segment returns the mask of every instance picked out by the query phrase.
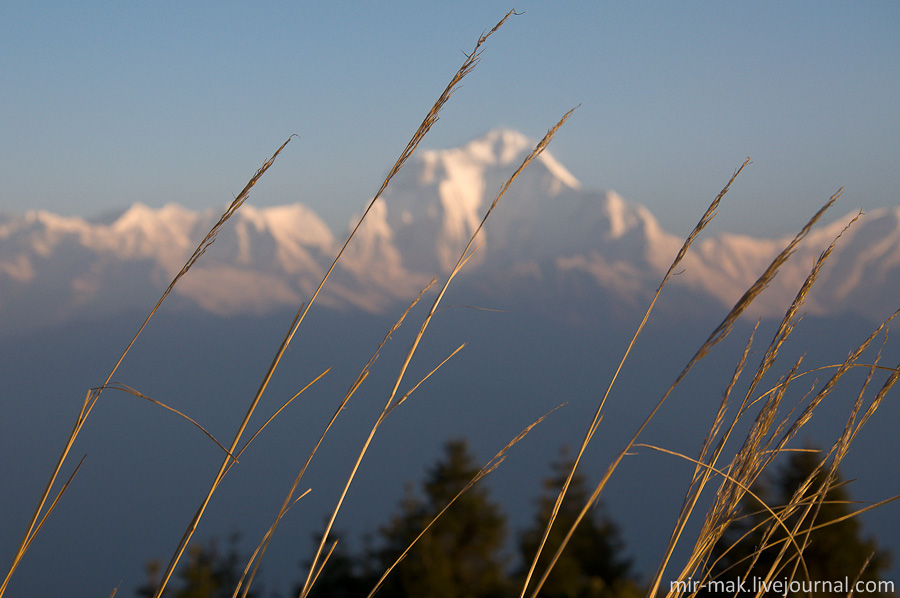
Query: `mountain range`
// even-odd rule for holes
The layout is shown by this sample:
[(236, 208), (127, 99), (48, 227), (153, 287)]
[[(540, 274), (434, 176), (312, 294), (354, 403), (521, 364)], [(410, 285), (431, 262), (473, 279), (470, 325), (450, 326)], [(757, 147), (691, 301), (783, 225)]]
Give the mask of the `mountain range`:
[[(489, 482), (517, 530), (530, 522), (529, 505), (559, 447), (577, 445), (652, 293), (684, 240), (664, 230), (647, 208), (628, 203), (613, 191), (588, 190), (546, 151), (512, 185), (486, 224), (478, 250), (455, 280), (443, 305), (462, 304), (504, 311), (445, 310), (434, 320), (405, 381), (411, 386), (463, 342), (462, 350), (393, 414), (367, 456), (338, 524), (352, 535), (369, 533), (390, 516), (448, 437), (467, 437), (483, 462), (540, 415), (555, 411), (515, 449)], [(0, 218), (0, 358), (5, 412), (0, 421), (0, 477), (6, 489), (0, 526), (0, 556), (7, 562), (84, 398), (84, 390), (101, 384), (150, 308), (218, 218), (218, 211), (134, 205), (120, 213), (96, 218), (65, 217), (38, 210)], [(369, 214), (319, 298), (321, 306), (286, 352), (261, 408), (264, 419), (317, 374), (332, 370), (270, 425), (216, 496), (200, 531), (210, 538), (241, 530), (253, 546), (281, 504), (282, 495), (344, 394), (404, 307), (432, 277), (445, 278), (501, 186), (535, 143), (512, 130), (495, 130), (459, 148), (420, 152), (410, 159)], [(227, 222), (214, 243), (178, 285), (113, 378), (191, 415), (217, 438), (230, 438), (300, 303), (309, 299), (349, 232), (336, 233), (306, 205), (257, 207), (248, 202)], [(152, 404), (109, 390), (79, 439), (77, 453), (90, 456), (15, 577), (11, 595), (106, 595), (118, 583), (124, 595), (144, 580), (144, 563), (167, 555), (196, 508), (197, 493), (221, 461), (221, 453), (202, 433)], [(593, 480), (600, 475), (725, 313), (790, 239), (704, 233), (686, 256), (656, 308), (670, 317), (653, 317), (622, 370), (583, 470)], [(772, 381), (799, 358), (810, 372), (840, 361), (895, 309), (900, 290), (900, 209), (872, 210), (844, 232), (805, 305), (806, 318), (782, 349)], [(815, 261), (856, 212), (816, 226), (733, 334), (695, 368), (644, 434), (648, 443), (695, 455), (757, 318), (762, 318), (754, 360)], [(291, 515), (264, 565), (271, 585), (290, 588), (309, 537), (329, 511), (417, 331), (415, 323), (394, 331), (363, 386), (347, 406), (304, 480), (314, 491)], [(604, 496), (640, 572), (655, 571), (692, 471), (646, 450), (630, 456)], [(844, 463), (856, 498), (878, 500), (897, 494), (889, 447), (900, 419), (900, 405), (885, 400)], [(802, 440), (827, 448), (843, 430), (857, 389), (829, 395)], [(900, 525), (897, 509), (885, 508), (863, 515), (869, 530), (891, 530)], [(879, 345), (885, 363), (898, 363), (897, 348)], [(899, 541), (889, 534), (881, 539), (898, 552)], [(408, 319), (421, 321), (422, 305)]]
[[(484, 229), (479, 250), (467, 266), (467, 283), (489, 296), (539, 296), (548, 301), (576, 296), (621, 307), (643, 306), (683, 242), (664, 230), (647, 208), (629, 203), (613, 191), (588, 190), (547, 151), (520, 176)], [(60, 216), (40, 210), (0, 217), (0, 322), (6, 331), (22, 331), (68, 319), (144, 305), (165, 287), (219, 216), (214, 210), (192, 211), (172, 203), (156, 210), (139, 203), (112, 217), (90, 219)], [(535, 143), (516, 131), (497, 129), (458, 148), (424, 151), (414, 156), (375, 205), (320, 299), (325, 304), (338, 309), (356, 308), (376, 313), (411, 297), (433, 276), (447, 274), (503, 183)], [(242, 206), (212, 247), (174, 291), (182, 304), (192, 304), (217, 315), (260, 314), (308, 299), (347, 235), (335, 233), (308, 207), (300, 203), (273, 207)], [(889, 314), (900, 291), (900, 207), (872, 210), (843, 235), (805, 309), (816, 314), (852, 313), (879, 319)], [(790, 239), (722, 234), (697, 241), (673, 282), (681, 302), (669, 306), (676, 312), (701, 304), (732, 305)], [(849, 214), (813, 231), (767, 292), (753, 305), (752, 316), (776, 316), (790, 301), (815, 260), (855, 214)]]

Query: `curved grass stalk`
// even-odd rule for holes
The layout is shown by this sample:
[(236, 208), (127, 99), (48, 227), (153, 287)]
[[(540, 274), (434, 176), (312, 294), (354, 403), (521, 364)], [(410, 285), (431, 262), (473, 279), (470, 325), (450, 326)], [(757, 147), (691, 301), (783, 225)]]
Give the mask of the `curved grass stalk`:
[(739, 487), (762, 505), (763, 509), (768, 512), (778, 525), (783, 528), (785, 532), (789, 534), (788, 538), (797, 550), (798, 553), (802, 552), (799, 545), (793, 542), (793, 538), (784, 520), (786, 518), (780, 516), (760, 497), (751, 490), (750, 486), (734, 477), (726, 471), (718, 469), (713, 466), (698, 459), (691, 457), (679, 452), (648, 444), (642, 443), (636, 443), (631, 446), (635, 448), (641, 447), (660, 452), (667, 455), (674, 456), (693, 463), (696, 467), (707, 470), (721, 477), (731, 483)]
[(121, 391), (146, 400), (178, 415), (188, 421), (201, 431), (216, 444), (216, 445), (237, 463), (237, 456), (233, 455), (209, 432), (200, 424), (195, 420), (182, 412), (160, 401), (145, 395), (133, 388), (122, 383), (115, 383), (106, 387), (111, 389)]
[(296, 399), (310, 387), (332, 370), (329, 367), (315, 378), (306, 384), (301, 390), (296, 393), (289, 399), (274, 413), (269, 417), (266, 421), (244, 444), (235, 457), (234, 463), (237, 463), (239, 457), (246, 449), (276, 417)]
[[(225, 223), (243, 204), (248, 197), (251, 189), (275, 161), (277, 157), (294, 136), (290, 136), (256, 172), (210, 230), (165, 290), (111, 370), (104, 383), (99, 387), (88, 392), (83, 403), (72, 431), (68, 438), (40, 499), (24, 536), (14, 557), (9, 570), (0, 586), (0, 598), (3, 596), (11, 578), (38, 530), (37, 526), (38, 520), (45, 521), (49, 511), (41, 516), (53, 487), (82, 428), (104, 390), (109, 384), (115, 373), (153, 316), (178, 282), (207, 250), (214, 241), (220, 229)], [(56, 504), (55, 500), (50, 509)]]

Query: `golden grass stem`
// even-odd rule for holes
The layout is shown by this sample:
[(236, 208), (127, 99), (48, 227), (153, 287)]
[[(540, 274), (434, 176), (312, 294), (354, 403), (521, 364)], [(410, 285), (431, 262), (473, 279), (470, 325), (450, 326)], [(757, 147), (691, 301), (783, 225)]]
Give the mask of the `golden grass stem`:
[[(384, 408), (369, 432), (339, 500), (325, 529), (300, 596), (305, 598), (311, 589), (313, 572), (324, 547), (326, 540), (351, 483), (377, 431), (395, 404), (395, 399), (406, 372), (429, 325), (436, 312), (445, 293), (451, 283), (471, 256), (470, 252), (480, 231), (512, 183), (521, 173), (548, 145), (558, 130), (575, 110), (573, 108), (563, 116), (554, 127), (550, 129), (529, 155), (503, 185), (474, 232), (444, 284), (438, 293), (416, 336), (400, 368)], [(502, 22), (494, 30), (501, 26)]]
[(61, 488), (52, 502), (37, 524), (33, 533), (25, 546), (25, 550), (27, 550), (34, 538), (43, 526), (49, 516), (52, 512), (63, 495), (86, 459), (86, 455), (84, 455)]
[[(749, 486), (778, 452), (761, 451), (760, 446), (771, 427), (781, 398), (800, 365), (799, 360), (764, 406), (756, 420), (743, 446), (732, 463), (731, 470)], [(775, 259), (763, 274), (736, 304), (724, 321), (711, 335), (666, 394), (675, 387), (694, 363), (707, 354), (710, 349), (727, 335), (740, 313), (766, 287), (824, 211), (833, 204), (840, 195), (839, 190)], [(729, 429), (722, 437), (719, 444), (720, 449), (736, 426), (738, 420), (748, 406), (757, 385), (773, 363), (780, 347), (793, 330), (795, 315), (815, 281), (821, 268), (833, 249), (837, 238), (826, 251), (822, 253), (787, 311), (772, 340)], [(727, 519), (736, 507), (742, 494), (743, 486), (729, 486), (723, 482), (717, 501), (704, 524), (703, 530), (691, 558), (694, 566), (708, 554), (726, 524), (719, 521), (720, 517)], [(694, 502), (689, 504), (690, 508), (682, 511), (666, 551), (651, 585), (651, 592), (657, 591), (665, 569), (680, 535), (693, 508)], [(694, 492), (699, 492), (701, 487), (689, 489), (688, 498)], [(716, 452), (713, 463), (718, 459), (720, 451)], [(758, 455), (767, 455), (763, 460), (759, 460)]]
[(563, 405), (559, 405), (530, 424), (493, 457), (441, 510), (421, 531), (399, 556), (391, 566), (384, 572), (366, 598), (372, 598), (382, 585), (388, 576), (405, 557), (413, 547), (427, 532), (434, 524), (461, 496), (482, 479), (492, 472), (505, 460), (507, 452), (533, 429), (551, 414)]
[(289, 399), (274, 413), (269, 417), (266, 421), (244, 444), (235, 457), (234, 463), (237, 463), (239, 457), (246, 449), (262, 432), (276, 417), (296, 399), (315, 383), (326, 375), (332, 369), (329, 367), (315, 378), (306, 384), (301, 390), (296, 393)]
[(85, 398), (73, 429), (68, 438), (36, 508), (33, 516), (12, 562), (9, 570), (0, 586), (0, 598), (4, 595), (9, 582), (37, 531), (36, 525), (54, 484), (84, 424), (100, 397), (104, 388), (108, 386), (115, 373), (151, 319), (177, 283), (206, 251), (214, 241), (221, 227), (237, 210), (249, 196), (249, 191), (258, 181), (274, 162), (276, 158), (294, 136), (290, 136), (256, 172), (207, 234), (194, 252), (166, 289), (146, 318), (115, 364), (104, 382), (99, 388), (89, 391)]
[[(510, 11), (489, 33), (480, 37), (474, 51), (467, 57), (463, 64), (434, 105), (392, 168), (374, 197), (339, 252), (310, 299), (297, 313), (250, 406), (236, 433), (230, 453), (234, 451), (280, 360), (313, 304), (353, 238), (373, 206), (387, 187), (390, 181), (416, 149), (419, 143), (438, 119), (438, 114), (462, 80), (476, 65), (480, 56), (480, 49), (485, 40), (504, 23), (514, 11)], [(208, 493), (188, 527), (171, 560), (161, 580), (160, 586), (157, 591), (156, 598), (160, 597), (198, 524), (213, 493), (221, 481), (229, 466), (227, 459), (221, 467)]]
[[(714, 504), (709, 510), (693, 550), (678, 578), (705, 581), (713, 570), (711, 566), (704, 566), (725, 529), (735, 520), (738, 507), (745, 493), (743, 489), (752, 485), (760, 474), (778, 454), (787, 451), (786, 444), (809, 418), (814, 408), (833, 387), (841, 376), (852, 367), (866, 367), (868, 374), (851, 409), (845, 429), (816, 471), (820, 470), (828, 457), (832, 457), (831, 466), (822, 485), (811, 498), (804, 497), (804, 493), (815, 478), (812, 474), (786, 507), (782, 507), (783, 519), (800, 508), (804, 511), (789, 534), (790, 541), (801, 549), (785, 560), (787, 544), (783, 544), (768, 576), (779, 573), (784, 567), (793, 566), (790, 578), (796, 575), (798, 567), (806, 568), (802, 553), (809, 541), (813, 525), (801, 526), (808, 519), (814, 521), (827, 493), (835, 484), (838, 466), (847, 452), (850, 442), (867, 418), (857, 418), (863, 404), (864, 395), (877, 369), (890, 371), (891, 375), (867, 412), (872, 412), (891, 385), (896, 370), (878, 365), (878, 357), (873, 364), (865, 365), (856, 363), (857, 358), (894, 316), (887, 320), (839, 365), (830, 366), (838, 371), (792, 424), (788, 432), (779, 439), (774, 448), (769, 448), (786, 427), (794, 408), (773, 433), (769, 434), (781, 398), (792, 381), (810, 372), (798, 373), (800, 359), (776, 388), (766, 392), (760, 398), (750, 401), (761, 376), (760, 371), (769, 369), (774, 361), (780, 345), (793, 330), (793, 316), (804, 300), (825, 260), (834, 248), (839, 236), (819, 258), (788, 311), (760, 365), (733, 423), (720, 439), (719, 448), (723, 445), (748, 406), (771, 394), (757, 417), (744, 444), (728, 468), (730, 478), (723, 479)], [(682, 526), (677, 526), (650, 590), (655, 592)], [(751, 558), (751, 568), (762, 550), (775, 544), (767, 541), (778, 526), (773, 522), (765, 533), (763, 545)], [(715, 465), (721, 450), (717, 449), (716, 453), (704, 467)], [(690, 515), (690, 509), (683, 509), (679, 519), (680, 524)], [(692, 484), (688, 499), (701, 490)], [(704, 572), (699, 579), (697, 573), (702, 566)], [(731, 479), (740, 480), (741, 484), (732, 484)], [(705, 451), (701, 451), (701, 462)]]
[[(594, 417), (577, 452), (567, 478), (563, 484), (553, 508), (543, 535), (524, 580), (520, 598), (524, 598), (542, 552), (579, 463), (601, 420), (603, 409), (620, 372), (633, 347), (648, 321), (657, 300), (678, 265), (683, 259), (696, 238), (715, 216), (720, 202), (744, 167), (751, 163), (748, 157), (735, 172), (725, 186), (713, 201), (685, 241), (665, 274), (620, 361), (595, 412)], [(558, 557), (553, 560), (531, 595), (535, 598)], [(560, 552), (568, 541), (568, 536), (559, 550)], [(619, 458), (623, 457), (626, 451)]]
[[(245, 587), (243, 596), (246, 596), (249, 591), (249, 587), (255, 575), (257, 562), (264, 549), (264, 545), (267, 544), (273, 533), (274, 528), (270, 527), (265, 534), (250, 557), (245, 567), (232, 595), (232, 598), (237, 598), (241, 592), (241, 588)], [(285, 510), (285, 512), (289, 510), (304, 497), (312, 491), (308, 489), (292, 500)], [(251, 575), (251, 567), (255, 568)], [(244, 586), (246, 580), (247, 586)]]
[(187, 420), (201, 431), (216, 444), (219, 448), (236, 461), (237, 457), (233, 455), (209, 432), (200, 424), (195, 420), (182, 412), (160, 401), (147, 396), (133, 388), (122, 383), (114, 383), (106, 387), (111, 389), (121, 391), (146, 400), (174, 413)]
[[(293, 496), (301, 480), (328, 433), (342, 411), (367, 377), (372, 366), (378, 358), (382, 349), (395, 331), (400, 327), (409, 313), (433, 284), (436, 280), (432, 279), (430, 283), (425, 286), (402, 314), (395, 324), (388, 331), (347, 392), (317, 441), (295, 479), (278, 512), (274, 521), (266, 533), (251, 561), (255, 560), (252, 572), (244, 588), (243, 596), (246, 597), (261, 561), (267, 549), (269, 542), (281, 520), (289, 509), (296, 501)], [(244, 582), (243, 578), (238, 585)]]

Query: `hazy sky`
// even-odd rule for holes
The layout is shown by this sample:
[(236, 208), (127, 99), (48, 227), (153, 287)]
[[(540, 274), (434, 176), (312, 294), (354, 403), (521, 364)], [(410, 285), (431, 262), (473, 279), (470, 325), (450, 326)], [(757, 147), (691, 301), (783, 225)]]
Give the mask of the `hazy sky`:
[(539, 138), (568, 108), (582, 104), (549, 149), (587, 187), (616, 190), (628, 200), (648, 206), (671, 233), (686, 233), (737, 166), (749, 155), (755, 164), (742, 175), (722, 212), (718, 229), (766, 235), (793, 231), (841, 185), (847, 188), (838, 212), (898, 205), (900, 175), (900, 2), (761, 2), (541, 2), (507, 2), (190, 2), (5, 2), (0, 27), (0, 212), (42, 208), (65, 214), (95, 215), (140, 201), (156, 207), (172, 201), (194, 208), (220, 207), (237, 193), (260, 164), (292, 133), (299, 134), (250, 197), (258, 206), (304, 201), (334, 226), (343, 226), (372, 193), (480, 33), (490, 28), (514, 5), (521, 13), (489, 40), (481, 63), (451, 100), (422, 148), (456, 146), (499, 125)]

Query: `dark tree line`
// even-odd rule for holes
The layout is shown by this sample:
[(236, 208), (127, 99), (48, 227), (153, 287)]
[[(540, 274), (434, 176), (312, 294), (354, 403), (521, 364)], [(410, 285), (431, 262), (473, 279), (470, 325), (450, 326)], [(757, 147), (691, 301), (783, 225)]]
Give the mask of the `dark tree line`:
[[(558, 495), (573, 463), (565, 450), (544, 482), (532, 524), (510, 541), (505, 515), (485, 485), (475, 485), (461, 495), (416, 543), (381, 585), (376, 595), (382, 598), (517, 598)], [(479, 469), (464, 440), (447, 442), (443, 455), (428, 472), (417, 493), (409, 488), (396, 513), (378, 529), (373, 540), (354, 552), (339, 543), (317, 579), (310, 596), (314, 598), (366, 598), (383, 574), (417, 537), (425, 526), (470, 482)], [(547, 598), (629, 598), (645, 595), (627, 556), (620, 533), (601, 503), (577, 529), (543, 585), (540, 595)], [(866, 558), (873, 554), (863, 578), (878, 580), (889, 566), (889, 556), (870, 539), (862, 539), (856, 518), (816, 530), (804, 555), (811, 578), (830, 579), (847, 574), (853, 580)], [(214, 544), (194, 548), (174, 587), (167, 595), (176, 598), (215, 598), (230, 596), (245, 561), (239, 558), (233, 542), (225, 553)], [(532, 589), (591, 494), (585, 477), (575, 474), (529, 585)], [(772, 481), (754, 490), (772, 504), (787, 501), (816, 464), (811, 453), (797, 453)], [(739, 563), (759, 545), (760, 538), (752, 530), (759, 521), (758, 505), (744, 504), (748, 516), (723, 538), (722, 547), (742, 540), (717, 562), (720, 571)], [(821, 522), (837, 519), (850, 512), (846, 489), (840, 486), (832, 490), (817, 519)], [(761, 571), (772, 557), (772, 550), (761, 552), (754, 571)], [(140, 596), (152, 595), (153, 571), (151, 563), (148, 583), (137, 590)], [(300, 564), (308, 571), (311, 555)], [(315, 536), (311, 545), (317, 546), (321, 536)], [(514, 558), (506, 551), (513, 545)], [(291, 593), (300, 593), (300, 584)]]
[[(516, 538), (517, 559), (513, 563), (505, 551), (509, 532), (501, 507), (491, 500), (487, 486), (477, 485), (465, 492), (416, 544), (385, 580), (377, 595), (385, 598), (426, 597), (433, 598), (502, 598), (518, 596), (524, 578), (572, 462), (565, 453), (544, 483), (533, 524)], [(311, 595), (315, 598), (367, 596), (383, 573), (416, 538), (424, 527), (466, 486), (479, 470), (465, 442), (458, 440), (446, 443), (443, 458), (429, 470), (418, 495), (409, 490), (397, 513), (378, 532), (378, 544), (354, 555), (340, 554), (331, 574), (319, 580)], [(580, 527), (548, 578), (541, 595), (550, 598), (624, 597), (638, 595), (637, 587), (618, 529), (606, 515), (602, 505)], [(578, 474), (573, 480), (538, 566), (541, 572), (589, 496), (585, 479)]]

